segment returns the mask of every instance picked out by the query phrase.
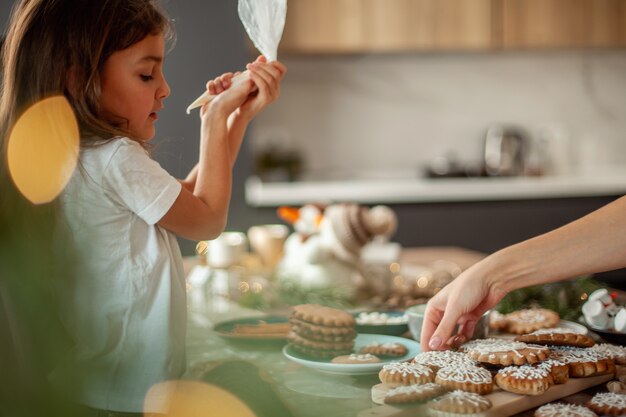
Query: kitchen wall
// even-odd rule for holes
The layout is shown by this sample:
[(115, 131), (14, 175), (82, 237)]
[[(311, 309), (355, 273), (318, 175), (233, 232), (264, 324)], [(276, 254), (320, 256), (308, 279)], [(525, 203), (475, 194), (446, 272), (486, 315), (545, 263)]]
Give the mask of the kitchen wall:
[(554, 149), (560, 153), (569, 143), (573, 160), (586, 170), (600, 169), (606, 164), (625, 164), (626, 157), (626, 51), (605, 50), (584, 52), (574, 51), (433, 54), (291, 57), (282, 57), (289, 69), (280, 100), (260, 117), (253, 138), (253, 147), (258, 148), (272, 141), (283, 142), (301, 151), (306, 158), (309, 171), (314, 177), (371, 177), (416, 175), (419, 166), (452, 150), (463, 160), (478, 160), (485, 131), (490, 124), (500, 122), (520, 124), (530, 129), (531, 133), (554, 140)]

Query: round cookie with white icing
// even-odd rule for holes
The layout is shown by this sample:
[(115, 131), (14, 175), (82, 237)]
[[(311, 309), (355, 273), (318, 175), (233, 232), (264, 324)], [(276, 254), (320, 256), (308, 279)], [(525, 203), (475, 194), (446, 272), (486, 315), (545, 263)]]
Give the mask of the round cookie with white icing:
[(559, 314), (551, 310), (540, 308), (532, 308), (515, 311), (504, 316), (507, 321), (506, 332), (517, 334), (527, 334), (543, 328), (551, 328), (556, 327), (560, 320)]
[(550, 372), (551, 379), (553, 384), (562, 384), (566, 383), (569, 379), (569, 365), (561, 361), (554, 359), (549, 359), (533, 365), (540, 369), (544, 369)]
[(578, 333), (566, 328), (552, 328), (550, 329), (540, 329), (528, 334), (518, 336), (513, 340), (521, 342), (532, 343), (543, 345), (560, 346), (592, 347), (596, 344), (592, 339), (585, 335)]
[(466, 353), (447, 350), (443, 351), (433, 351), (423, 352), (417, 355), (413, 360), (413, 362), (431, 367), (435, 372), (444, 367), (453, 366), (473, 366), (477, 365), (477, 362), (470, 358)]
[(486, 369), (476, 366), (452, 366), (439, 369), (435, 379), (436, 383), (450, 390), (459, 390), (481, 394), (487, 394), (493, 391), (493, 381), (491, 373)]
[(605, 343), (597, 344), (591, 348), (606, 355), (616, 363), (622, 365), (626, 365), (626, 347)]
[(543, 394), (551, 385), (552, 378), (549, 370), (529, 365), (524, 365), (520, 366), (512, 366), (501, 369), (496, 375), (495, 380), (497, 385), (502, 389), (509, 392), (526, 395), (532, 395), (534, 396)]
[(573, 404), (557, 403), (549, 403), (535, 410), (534, 417), (599, 417), (593, 411), (583, 406)]
[(392, 389), (387, 392), (384, 398), (384, 402), (387, 404), (405, 404), (426, 401), (439, 396), (446, 392), (445, 388), (435, 383), (430, 382), (422, 385), (417, 385), (417, 384), (405, 386), (400, 386)]
[(598, 414), (604, 416), (622, 416), (626, 415), (626, 394), (610, 393), (598, 393), (585, 405)]
[(547, 359), (550, 352), (548, 348), (536, 345), (530, 345), (523, 342), (518, 342), (499, 339), (479, 339), (462, 345), (461, 349), (467, 353), (469, 357), (477, 361), (494, 365), (504, 366), (530, 364), (536, 363)]
[(379, 374), (380, 381), (390, 386), (421, 384), (425, 384), (429, 382), (434, 382), (435, 374), (432, 369), (426, 366), (408, 362), (391, 362), (391, 363), (384, 365)]
[(362, 364), (377, 363), (381, 362), (380, 358), (374, 355), (370, 354), (351, 354), (347, 355), (343, 355), (335, 357), (331, 361), (332, 363), (343, 364)]
[(562, 347), (553, 347), (549, 358), (558, 360), (569, 365), (569, 376), (573, 378), (579, 378), (614, 373), (615, 371), (615, 363), (609, 358), (607, 354), (590, 348)]
[(493, 406), (490, 400), (478, 394), (457, 390), (444, 395), (436, 399), (429, 404), (430, 414), (435, 417), (443, 417), (452, 416), (460, 414), (472, 415), (484, 412)]

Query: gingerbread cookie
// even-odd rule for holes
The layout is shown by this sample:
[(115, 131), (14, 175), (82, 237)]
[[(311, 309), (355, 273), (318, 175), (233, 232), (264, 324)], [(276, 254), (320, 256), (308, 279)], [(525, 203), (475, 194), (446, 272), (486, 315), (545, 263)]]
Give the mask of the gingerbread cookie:
[(604, 416), (622, 416), (626, 415), (626, 394), (610, 393), (598, 393), (585, 405), (598, 414)]
[(520, 310), (507, 314), (505, 318), (507, 322), (506, 331), (510, 333), (519, 334), (527, 334), (543, 328), (553, 328), (559, 323), (560, 319), (559, 314), (551, 310), (540, 308), (533, 308)]
[(332, 363), (343, 364), (360, 364), (377, 363), (381, 362), (380, 358), (374, 355), (367, 353), (369, 354), (354, 354), (338, 356), (331, 360)]
[(549, 403), (538, 408), (534, 413), (534, 417), (598, 417), (597, 414), (592, 411), (588, 408), (579, 405), (560, 403)]
[(369, 353), (374, 355), (394, 357), (399, 357), (403, 356), (408, 352), (407, 347), (400, 343), (371, 343), (361, 347), (359, 353)]
[(391, 386), (421, 384), (425, 384), (429, 382), (433, 382), (435, 378), (435, 373), (429, 367), (417, 364), (406, 362), (393, 362), (383, 366), (379, 374), (380, 381)]
[(487, 370), (483, 368), (475, 366), (452, 366), (439, 369), (436, 375), (435, 382), (440, 385), (450, 390), (459, 390), (481, 394), (487, 394), (493, 391), (493, 382), (491, 373)]
[(530, 395), (541, 395), (550, 387), (552, 378), (549, 370), (528, 365), (511, 366), (501, 369), (497, 374), (495, 378), (496, 384), (503, 390), (519, 394)]
[(350, 314), (341, 310), (314, 304), (301, 304), (293, 307), (291, 316), (303, 322), (330, 327), (353, 327), (356, 323), (355, 318)]
[(419, 402), (423, 402), (439, 396), (445, 393), (446, 389), (435, 383), (430, 382), (422, 385), (416, 385), (400, 386), (392, 389), (387, 392), (384, 398), (384, 402), (387, 404), (403, 404)]
[(577, 333), (569, 329), (563, 328), (554, 328), (550, 329), (541, 329), (528, 334), (518, 336), (513, 340), (523, 342), (543, 345), (562, 346), (591, 347), (595, 345), (595, 342), (590, 338), (588, 336)]
[(573, 378), (579, 378), (614, 373), (615, 371), (615, 364), (605, 353), (589, 348), (563, 347), (553, 347), (550, 356), (551, 359), (555, 359), (569, 365), (569, 376)]
[(612, 344), (605, 343), (601, 344), (597, 344), (591, 349), (598, 351), (607, 356), (611, 359), (616, 363), (622, 365), (626, 365), (626, 347), (614, 345)]
[(449, 413), (458, 414), (472, 414), (470, 415), (481, 413), (491, 408), (492, 404), (490, 400), (478, 394), (457, 390), (446, 394), (436, 399), (429, 404), (430, 414), (436, 417), (446, 417), (450, 415)]
[(413, 362), (431, 367), (435, 372), (444, 367), (453, 366), (474, 366), (478, 364), (466, 354), (462, 352), (458, 352), (447, 350), (443, 351), (435, 351), (423, 352), (417, 355), (413, 360)]
[(287, 337), (294, 349), (308, 356), (319, 358), (330, 358), (353, 353), (354, 341), (356, 334), (354, 317), (350, 314), (337, 309), (312, 304), (294, 305), (290, 319), (291, 329)]
[(538, 363), (534, 365), (538, 368), (547, 370), (550, 374), (552, 380), (551, 383), (554, 384), (562, 384), (566, 383), (569, 379), (569, 365), (561, 361), (553, 359), (549, 359)]
[(504, 315), (494, 310), (489, 314), (488, 319), (488, 325), (490, 329), (498, 331), (506, 331), (508, 325), (508, 321)]
[(503, 366), (531, 364), (547, 359), (550, 352), (548, 348), (536, 345), (531, 345), (521, 342), (517, 342), (500, 339), (481, 339), (466, 343), (459, 348), (464, 351), (473, 359), (483, 363)]

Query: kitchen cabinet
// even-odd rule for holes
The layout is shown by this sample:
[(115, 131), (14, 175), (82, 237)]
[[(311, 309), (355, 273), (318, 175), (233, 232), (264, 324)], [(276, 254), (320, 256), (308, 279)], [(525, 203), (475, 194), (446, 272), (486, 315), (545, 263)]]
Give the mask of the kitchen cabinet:
[(613, 47), (626, 46), (626, 1), (622, 0), (501, 0), (500, 9), (501, 13), (502, 49), (548, 48), (595, 47)]
[(388, 52), (412, 50), (457, 49), (486, 49), (492, 45), (492, 0), (474, 0), (470, 2), (465, 0), (289, 0), (286, 24), (280, 48), (282, 52), (311, 53), (376, 52)]
[(289, 0), (287, 19), (280, 48), (282, 53), (353, 53), (457, 50), (456, 51), (503, 50), (586, 47), (626, 47), (626, 0), (374, 0)]

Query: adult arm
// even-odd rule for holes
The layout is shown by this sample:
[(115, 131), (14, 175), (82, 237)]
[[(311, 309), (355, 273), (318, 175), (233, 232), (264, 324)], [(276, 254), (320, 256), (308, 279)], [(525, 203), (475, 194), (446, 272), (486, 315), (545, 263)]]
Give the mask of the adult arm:
[(498, 251), (469, 268), (434, 296), (428, 303), (425, 313), (421, 336), (422, 349), (426, 351), (450, 348), (470, 338), (478, 319), (488, 310), (492, 308), (510, 291), (524, 287), (557, 281), (582, 275), (626, 267), (626, 197), (622, 197), (588, 215), (555, 230)]

